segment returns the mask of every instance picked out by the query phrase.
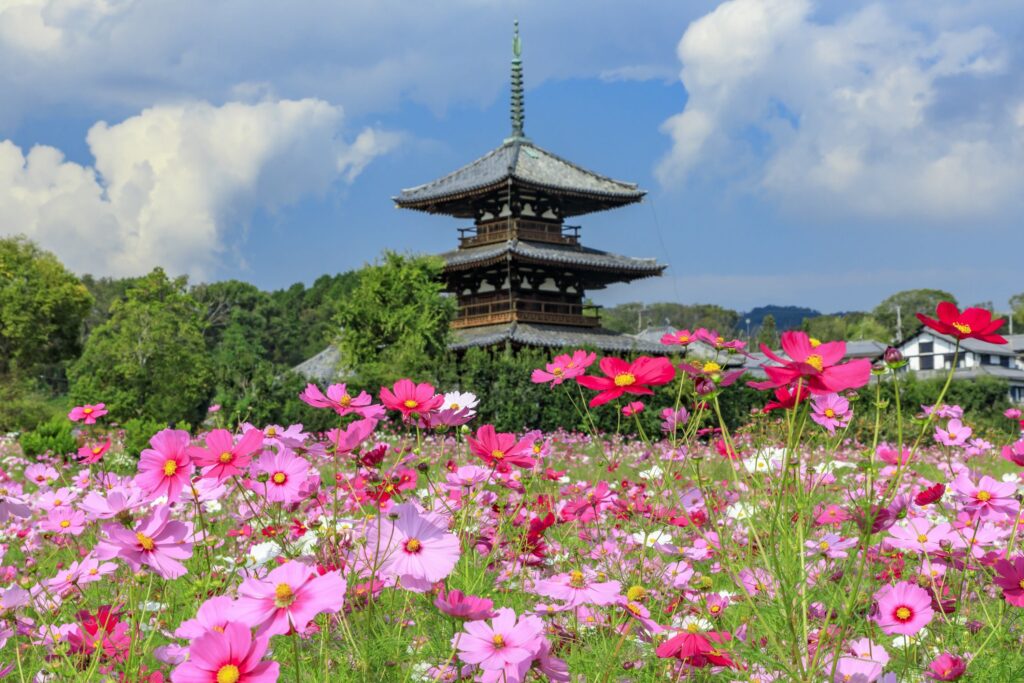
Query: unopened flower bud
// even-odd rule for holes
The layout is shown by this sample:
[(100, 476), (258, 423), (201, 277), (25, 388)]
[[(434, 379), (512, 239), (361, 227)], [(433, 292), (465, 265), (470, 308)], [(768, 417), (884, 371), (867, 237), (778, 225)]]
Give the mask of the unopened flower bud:
[(270, 475), (268, 472), (260, 472), (256, 477), (256, 481), (260, 483), (265, 483), (269, 481)]
[(883, 354), (883, 358), (886, 363), (891, 365), (903, 361), (904, 357), (902, 353), (898, 348), (892, 346), (888, 346)]

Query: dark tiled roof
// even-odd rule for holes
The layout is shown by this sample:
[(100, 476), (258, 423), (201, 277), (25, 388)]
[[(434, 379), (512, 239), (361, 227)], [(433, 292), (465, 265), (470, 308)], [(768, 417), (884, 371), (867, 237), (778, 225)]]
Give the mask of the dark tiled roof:
[(525, 140), (517, 138), (508, 141), (477, 160), (445, 176), (426, 184), (403, 190), (394, 200), (400, 208), (420, 208), (447, 200), (491, 190), (501, 186), (511, 179), (535, 187), (572, 195), (589, 196), (624, 204), (639, 201), (645, 193), (635, 184), (618, 181), (582, 168)]
[[(974, 339), (965, 339), (960, 342), (960, 348), (964, 350), (983, 354), (1007, 356), (1012, 356), (1016, 354), (1018, 349), (1014, 347), (1023, 344), (1022, 340), (1014, 339), (1020, 335), (1013, 335), (1014, 338), (1004, 336), (1008, 339), (1008, 344), (994, 344)], [(956, 344), (956, 339), (951, 336), (941, 334), (931, 329), (922, 327), (917, 333), (905, 340), (900, 346), (904, 346), (917, 337), (923, 335), (928, 335), (944, 340), (950, 344)]]
[(641, 277), (659, 275), (666, 266), (657, 263), (655, 259), (624, 256), (589, 248), (537, 243), (518, 240), (510, 240), (506, 242), (450, 251), (441, 255), (445, 260), (447, 268), (458, 270), (503, 262), (508, 254), (516, 256), (519, 260), (537, 263), (554, 263), (586, 268), (613, 271), (624, 271), (637, 274)]
[(294, 367), (292, 371), (312, 381), (327, 382), (335, 380), (345, 374), (341, 368), (341, 355), (337, 346), (332, 344), (317, 354)]
[(628, 335), (621, 334), (600, 328), (595, 329), (523, 323), (506, 323), (504, 324), (454, 330), (454, 340), (449, 347), (455, 350), (496, 345), (507, 341), (522, 345), (549, 348), (586, 347), (615, 352), (634, 352), (661, 355), (665, 355), (670, 349), (660, 344), (654, 344), (640, 340)]

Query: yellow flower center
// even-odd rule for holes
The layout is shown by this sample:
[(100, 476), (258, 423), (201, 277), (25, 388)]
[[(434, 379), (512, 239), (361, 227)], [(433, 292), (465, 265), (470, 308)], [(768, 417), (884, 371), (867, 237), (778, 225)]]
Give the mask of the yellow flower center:
[(718, 605), (714, 605), (710, 606), (709, 611), (714, 614), (717, 614), (721, 609), (722, 608)]
[(295, 600), (295, 596), (290, 585), (286, 583), (279, 583), (275, 588), (275, 596), (274, 603), (277, 608), (284, 608), (290, 606)]
[(827, 418), (834, 418), (835, 416), (835, 412), (832, 408), (829, 408), (825, 409), (824, 414)]
[(62, 520), (58, 525), (62, 528), (67, 528), (71, 526), (71, 522), (68, 520)]
[(287, 480), (287, 475), (282, 472), (276, 472), (272, 477), (272, 481), (276, 484), (280, 485), (284, 484)]
[(555, 376), (561, 376), (563, 373), (563, 369), (559, 367), (556, 367), (551, 373)]
[(92, 452), (94, 455), (98, 455), (102, 450), (102, 446), (96, 446), (92, 448)]
[(570, 572), (570, 577), (569, 586), (576, 588), (582, 588), (586, 585), (583, 573), (577, 570), (573, 570), (575, 571)]
[(972, 332), (972, 328), (968, 325), (963, 323), (955, 322), (951, 325), (962, 334), (969, 334)]
[(403, 402), (405, 407), (410, 409), (415, 408), (418, 406), (418, 402), (414, 400), (410, 399), (407, 400)]
[(143, 550), (148, 551), (153, 551), (155, 548), (155, 543), (153, 539), (140, 532), (136, 532), (136, 538), (139, 544)]
[(985, 502), (989, 501), (992, 497), (991, 493), (984, 490), (982, 490), (977, 493), (976, 498), (980, 501)]
[(916, 537), (918, 542), (923, 544), (923, 543), (927, 542), (928, 538), (925, 534), (920, 534)]
[(631, 602), (627, 602), (626, 607), (630, 612), (638, 616), (642, 616), (642, 607), (638, 603), (630, 601)]
[(830, 547), (830, 546), (829, 542), (825, 541), (821, 541), (819, 544), (819, 548), (823, 551), (827, 551)]
[(699, 625), (695, 622), (691, 622), (686, 625), (686, 631), (692, 634), (700, 631)]
[(219, 459), (220, 462), (225, 464), (230, 463), (233, 459), (232, 453), (228, 452), (224, 452), (220, 454)]
[(805, 359), (805, 363), (811, 366), (815, 369), (820, 372), (823, 370), (823, 357), (817, 354), (811, 354)]
[(503, 648), (505, 645), (504, 637), (500, 634), (494, 634), (492, 638), (492, 642), (495, 648)]
[(55, 498), (53, 501), (53, 506), (56, 507), (62, 505), (63, 500)]
[(635, 383), (636, 379), (634, 375), (629, 373), (622, 373), (617, 375), (614, 379), (614, 384), (618, 387), (622, 387), (629, 386)]
[(93, 413), (93, 408), (89, 407), (83, 408), (83, 412), (85, 415), (89, 415)]
[(352, 400), (351, 396), (346, 393), (342, 395), (342, 396), (339, 400), (339, 404), (345, 407), (349, 407)]
[(416, 553), (420, 551), (422, 547), (421, 542), (417, 539), (411, 538), (406, 541), (405, 546), (406, 551), (410, 553)]
[(502, 450), (496, 449), (491, 451), (491, 457), (496, 460), (500, 460), (505, 457), (505, 453)]
[(450, 404), (449, 409), (453, 411), (458, 411), (462, 408), (461, 407), (457, 402), (454, 402)]
[(703, 364), (703, 372), (707, 374), (712, 374), (721, 371), (721, 366), (715, 362), (710, 361)]
[(541, 447), (539, 444), (535, 444), (532, 449), (534, 454), (539, 454), (541, 451)]
[(163, 467), (163, 471), (166, 476), (172, 476), (176, 474), (178, 466), (175, 460), (166, 460)]
[(1021, 579), (1018, 584), (1021, 589), (1024, 589), (1024, 579)]
[(647, 593), (645, 588), (638, 585), (633, 585), (627, 591), (626, 596), (629, 601), (640, 601), (644, 599)]
[(902, 606), (895, 611), (895, 615), (898, 620), (902, 621), (906, 621), (910, 619), (912, 615), (912, 611), (908, 607)]
[(272, 437), (276, 436), (276, 428), (272, 426), (271, 426), (266, 429), (265, 436), (270, 437)]
[(216, 683), (237, 683), (240, 679), (240, 671), (237, 666), (231, 664), (222, 666), (218, 669), (216, 677)]
[(821, 345), (822, 342), (816, 338), (810, 337), (809, 340), (810, 345), (812, 348), (816, 348)]

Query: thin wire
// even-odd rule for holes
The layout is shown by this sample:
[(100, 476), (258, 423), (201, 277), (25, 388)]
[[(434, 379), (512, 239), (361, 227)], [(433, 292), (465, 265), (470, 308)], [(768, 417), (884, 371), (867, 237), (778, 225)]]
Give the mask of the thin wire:
[[(671, 271), (673, 268), (667, 247), (663, 237), (655, 208), (653, 199), (644, 202), (650, 207), (656, 233), (665, 258), (666, 264)], [(678, 288), (677, 278), (673, 275), (671, 279), (675, 299), (675, 303), (680, 304), (682, 303)]]

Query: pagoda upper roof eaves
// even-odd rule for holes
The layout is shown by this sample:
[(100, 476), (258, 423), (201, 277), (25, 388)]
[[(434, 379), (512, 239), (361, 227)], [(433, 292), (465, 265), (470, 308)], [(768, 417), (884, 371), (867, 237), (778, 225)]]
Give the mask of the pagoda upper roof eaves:
[(564, 198), (562, 216), (579, 215), (639, 201), (646, 193), (635, 184), (618, 181), (585, 169), (537, 146), (524, 138), (512, 138), (482, 157), (459, 169), (430, 183), (403, 190), (393, 199), (398, 207), (471, 218), (470, 202), (512, 185), (524, 189), (540, 190)]
[(636, 258), (584, 247), (537, 243), (520, 240), (510, 240), (502, 243), (449, 251), (440, 256), (445, 260), (445, 270), (463, 270), (482, 267), (503, 262), (510, 256), (521, 262), (570, 266), (578, 270), (596, 270), (608, 272), (629, 274), (633, 278), (660, 275), (666, 266), (651, 258)]

